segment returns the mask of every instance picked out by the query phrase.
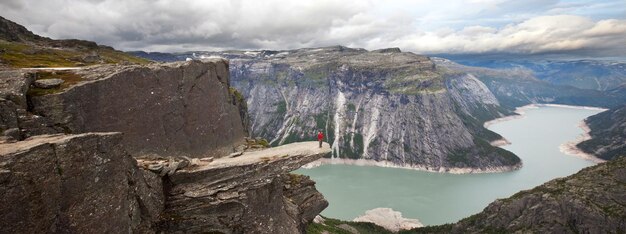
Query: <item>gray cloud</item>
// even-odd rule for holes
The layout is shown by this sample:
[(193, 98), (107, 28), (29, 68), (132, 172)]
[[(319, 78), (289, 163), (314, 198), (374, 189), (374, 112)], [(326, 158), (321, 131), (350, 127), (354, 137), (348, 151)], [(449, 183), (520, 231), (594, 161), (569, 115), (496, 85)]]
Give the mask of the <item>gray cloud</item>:
[[(553, 1), (469, 0), (438, 1), (426, 0), (417, 2), (404, 0), (390, 2), (380, 0), (358, 1), (303, 0), (297, 1), (277, 0), (261, 1), (235, 0), (231, 1), (223, 0), (202, 1), (198, 0), (136, 0), (132, 1), (116, 0), (92, 0), (88, 1), (70, 0), (3, 0), (0, 4), (3, 9), (3, 16), (22, 24), (39, 34), (55, 38), (77, 38), (91, 40), (126, 50), (171, 51), (237, 49), (286, 49), (334, 45), (344, 45), (371, 49), (396, 46), (406, 50), (421, 53), (539, 53), (558, 52), (562, 53), (581, 52), (598, 56), (620, 54), (625, 54), (626, 23), (623, 19), (606, 19), (601, 16), (603, 11), (609, 12), (617, 5), (626, 6), (618, 1), (611, 1), (594, 5), (583, 0), (567, 4)], [(577, 12), (581, 5), (594, 10), (586, 16), (576, 16)]]

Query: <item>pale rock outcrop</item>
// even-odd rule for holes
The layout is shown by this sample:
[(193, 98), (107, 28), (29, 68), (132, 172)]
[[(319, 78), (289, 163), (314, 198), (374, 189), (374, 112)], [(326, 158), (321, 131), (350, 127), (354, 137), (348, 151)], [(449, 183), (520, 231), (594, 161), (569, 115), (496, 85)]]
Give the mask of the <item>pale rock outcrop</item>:
[(401, 230), (407, 230), (415, 228), (424, 226), (419, 220), (415, 219), (403, 218), (401, 212), (395, 211), (389, 208), (376, 208), (371, 210), (366, 211), (365, 214), (358, 217), (352, 221), (359, 222), (368, 222), (373, 223), (386, 229), (393, 232), (397, 232)]

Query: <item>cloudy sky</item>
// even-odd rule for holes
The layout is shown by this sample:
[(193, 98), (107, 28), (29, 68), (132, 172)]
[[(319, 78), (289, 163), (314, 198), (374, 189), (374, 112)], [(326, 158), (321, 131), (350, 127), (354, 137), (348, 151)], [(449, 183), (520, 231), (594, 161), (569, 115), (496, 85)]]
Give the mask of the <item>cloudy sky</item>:
[(198, 50), (253, 49), (287, 49), (336, 45), (373, 49), (399, 46), (402, 50), (425, 54), (442, 53), (490, 54), (494, 53), (537, 54), (551, 53), (576, 54), (599, 57), (626, 55), (626, 0), (620, 0), (386, 0), (371, 0), (367, 1), (347, 0), (336, 1), (322, 0), (89, 0), (0, 0), (0, 15), (23, 25), (38, 34), (57, 39), (64, 38), (76, 38), (90, 40), (125, 50), (164, 51), (168, 52)]

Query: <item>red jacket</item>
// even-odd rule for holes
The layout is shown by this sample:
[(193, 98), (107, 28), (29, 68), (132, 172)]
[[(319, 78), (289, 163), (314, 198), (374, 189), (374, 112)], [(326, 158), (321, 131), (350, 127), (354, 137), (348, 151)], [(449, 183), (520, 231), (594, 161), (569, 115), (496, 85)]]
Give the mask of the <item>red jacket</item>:
[(320, 134), (319, 132), (317, 136), (318, 140), (319, 141), (323, 140), (324, 136), (324, 134), (320, 132)]

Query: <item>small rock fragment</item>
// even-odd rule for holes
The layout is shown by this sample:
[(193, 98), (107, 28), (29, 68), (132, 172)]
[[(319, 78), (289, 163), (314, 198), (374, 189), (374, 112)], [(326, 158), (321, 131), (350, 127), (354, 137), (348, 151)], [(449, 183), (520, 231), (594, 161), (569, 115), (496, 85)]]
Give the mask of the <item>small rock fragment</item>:
[(64, 83), (64, 80), (60, 79), (39, 79), (41, 80), (37, 80), (34, 82), (34, 86), (38, 88), (47, 89), (57, 88), (61, 86), (60, 85)]
[(4, 136), (8, 137), (8, 140), (11, 140), (18, 141), (22, 139), (22, 135), (20, 130), (17, 128), (12, 128), (5, 130), (3, 133)]

